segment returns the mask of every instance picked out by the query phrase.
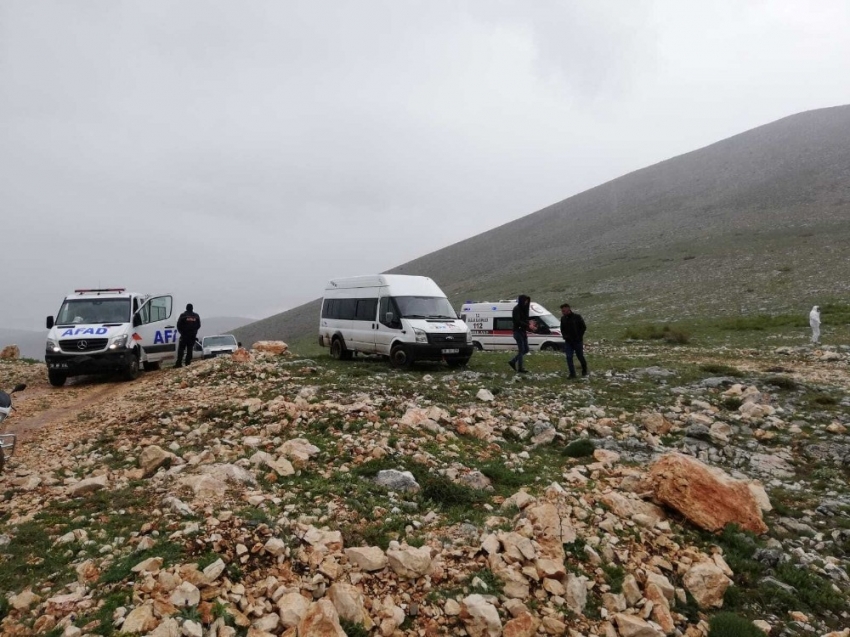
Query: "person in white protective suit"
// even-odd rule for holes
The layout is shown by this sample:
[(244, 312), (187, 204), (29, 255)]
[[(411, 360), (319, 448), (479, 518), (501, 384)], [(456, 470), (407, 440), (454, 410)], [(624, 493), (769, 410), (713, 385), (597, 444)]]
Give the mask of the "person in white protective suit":
[(812, 343), (817, 344), (820, 338), (820, 323), (821, 323), (819, 306), (815, 305), (810, 312), (809, 317), (809, 321), (812, 332)]

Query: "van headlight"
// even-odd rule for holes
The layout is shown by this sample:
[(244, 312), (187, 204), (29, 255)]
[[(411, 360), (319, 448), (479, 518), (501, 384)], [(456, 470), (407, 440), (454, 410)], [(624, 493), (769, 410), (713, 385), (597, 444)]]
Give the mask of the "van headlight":
[(472, 343), (472, 336), (471, 331), (468, 330), (466, 333), (466, 342), (467, 344)]
[(424, 330), (417, 328), (413, 328), (415, 336), (415, 341), (418, 343), (428, 343), (427, 334)]
[(109, 346), (109, 349), (113, 350), (117, 349), (121, 349), (125, 348), (127, 343), (128, 335), (124, 335), (113, 338)]
[(46, 353), (52, 353), (61, 351), (60, 348), (56, 342), (50, 339), (46, 340)]

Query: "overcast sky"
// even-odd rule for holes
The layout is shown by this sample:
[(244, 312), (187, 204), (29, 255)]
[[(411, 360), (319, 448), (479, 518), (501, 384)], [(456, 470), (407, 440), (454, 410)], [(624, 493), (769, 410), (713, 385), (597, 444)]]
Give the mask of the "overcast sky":
[(850, 103), (850, 1), (787, 2), (621, 1), (615, 2), (386, 1), (160, 2), (1, 0), (0, 19), (0, 327), (37, 329), (75, 287), (120, 286), (141, 292), (173, 292), (179, 306), (192, 301), (201, 315), (261, 318), (320, 296), (329, 277), (379, 272), (524, 215), (620, 175), (799, 111)]

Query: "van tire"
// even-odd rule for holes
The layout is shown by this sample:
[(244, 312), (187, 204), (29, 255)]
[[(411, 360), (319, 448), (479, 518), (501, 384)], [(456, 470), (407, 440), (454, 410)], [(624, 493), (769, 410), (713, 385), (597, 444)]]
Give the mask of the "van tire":
[(48, 379), (51, 386), (56, 387), (61, 387), (65, 385), (67, 379), (66, 375), (59, 372), (48, 371)]
[(125, 369), (124, 374), (124, 379), (128, 381), (132, 381), (137, 379), (140, 375), (141, 372), (140, 367), (140, 363), (138, 355), (134, 353), (131, 358), (131, 361)]
[(459, 358), (457, 359), (450, 359), (446, 361), (449, 368), (457, 368), (466, 366), (471, 358)]
[(145, 361), (142, 365), (145, 372), (156, 371), (160, 369), (160, 361), (154, 362), (149, 362)]
[(331, 357), (337, 360), (350, 360), (354, 357), (352, 352), (346, 348), (344, 342), (341, 337), (334, 337), (331, 343), (330, 352)]
[(477, 341), (473, 341), (473, 345), (476, 351), (483, 351), (483, 347), (481, 343)]
[(390, 355), (390, 362), (393, 367), (404, 369), (409, 368), (412, 364), (412, 358), (407, 349), (403, 344), (396, 344), (391, 348)]
[(551, 342), (547, 342), (542, 345), (541, 348), (542, 351), (557, 351), (561, 349), (563, 349), (556, 344)]

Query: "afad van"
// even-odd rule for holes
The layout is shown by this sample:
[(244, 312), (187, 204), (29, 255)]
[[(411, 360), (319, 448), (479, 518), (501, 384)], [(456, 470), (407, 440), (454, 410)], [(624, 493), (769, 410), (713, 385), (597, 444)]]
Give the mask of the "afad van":
[(467, 364), (473, 352), (470, 330), (453, 309), (446, 296), (436, 283), (428, 277), (399, 275), (371, 275), (332, 280), (326, 286), (321, 311), (319, 333), (319, 345), (330, 348), (331, 357), (348, 361), (356, 352), (386, 356), (394, 367), (408, 367), (418, 361), (444, 361), (451, 367), (459, 367)]
[(119, 373), (129, 380), (136, 379), (142, 367), (147, 371), (158, 369), (162, 362), (175, 362), (178, 336), (172, 316), (173, 303), (172, 296), (167, 294), (156, 296), (127, 292), (122, 288), (78, 289), (64, 299), (56, 317), (48, 316), (46, 320), (47, 334), (45, 358), (50, 385), (58, 387), (64, 385), (68, 377), (102, 373)]
[[(505, 350), (516, 349), (516, 343), (513, 337), (512, 309), (517, 305), (517, 300), (501, 300), (497, 302), (469, 302), (462, 305), (460, 316), (470, 328), (474, 347), (479, 350)], [(529, 309), (529, 321), (528, 341), (530, 350), (563, 351), (563, 342), (560, 330), (560, 321), (540, 304), (532, 302)]]

